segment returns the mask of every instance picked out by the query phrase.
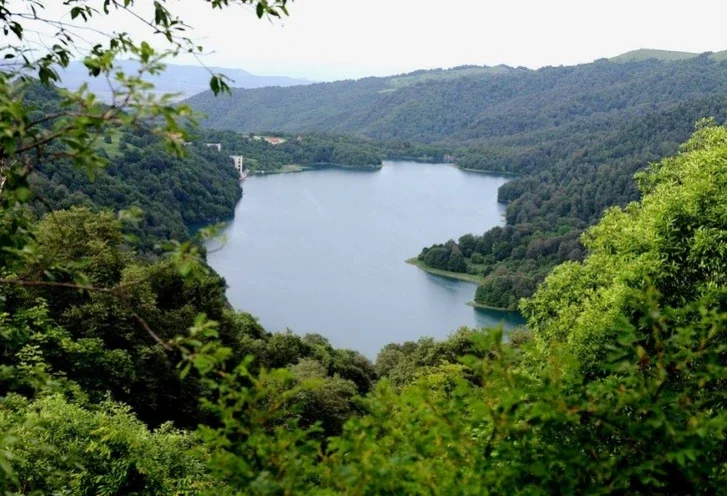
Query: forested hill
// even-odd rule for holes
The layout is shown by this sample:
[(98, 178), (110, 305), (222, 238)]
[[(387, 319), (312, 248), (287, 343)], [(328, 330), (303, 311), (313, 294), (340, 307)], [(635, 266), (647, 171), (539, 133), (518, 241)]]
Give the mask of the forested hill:
[[(33, 204), (38, 215), (54, 210), (80, 206), (118, 210), (140, 206), (145, 216), (134, 234), (141, 238), (141, 248), (150, 248), (159, 240), (188, 238), (188, 224), (218, 221), (233, 216), (235, 206), (241, 195), (238, 176), (228, 156), (213, 149), (189, 147), (185, 156), (178, 156), (168, 151), (160, 138), (141, 125), (137, 128), (109, 129), (98, 141), (98, 148), (101, 155), (107, 159), (106, 167), (92, 177), (84, 171), (71, 166), (66, 159), (44, 161), (29, 179), (36, 200)], [(40, 117), (59, 111), (60, 99), (55, 89), (33, 84), (25, 92), (24, 103), (32, 108), (35, 115)]]
[[(421, 71), (394, 77), (382, 78), (371, 77), (363, 79), (325, 83), (289, 88), (233, 89), (232, 94), (217, 98), (207, 91), (185, 101), (192, 107), (208, 115), (209, 119), (202, 121), (205, 126), (244, 131), (274, 130), (296, 132), (319, 131), (333, 133), (356, 134), (378, 139), (400, 138), (421, 141), (436, 141), (449, 134), (440, 120), (444, 106), (451, 105), (456, 97), (452, 92), (464, 81), (490, 81), (493, 77), (515, 72), (529, 72), (524, 70), (501, 67), (462, 67), (446, 71), (441, 70)], [(426, 108), (425, 112), (412, 121), (412, 112), (417, 112), (423, 103)], [(425, 95), (421, 91), (433, 91), (437, 94)], [(421, 99), (436, 99), (425, 104)]]
[(289, 88), (235, 89), (230, 97), (215, 98), (209, 91), (188, 99), (190, 106), (209, 115), (204, 124), (214, 127), (247, 131), (274, 130), (295, 132), (314, 131), (357, 134), (378, 139), (403, 139), (434, 143), (451, 142), (483, 143), (492, 148), (527, 147), (545, 140), (569, 137), (574, 133), (597, 132), (627, 119), (705, 94), (723, 91), (727, 88), (727, 65), (713, 60), (707, 54), (686, 60), (669, 62), (654, 59), (628, 63), (616, 63), (604, 59), (588, 64), (566, 67), (548, 67), (536, 71), (520, 68), (461, 68), (448, 71), (423, 71), (402, 76), (335, 82)]

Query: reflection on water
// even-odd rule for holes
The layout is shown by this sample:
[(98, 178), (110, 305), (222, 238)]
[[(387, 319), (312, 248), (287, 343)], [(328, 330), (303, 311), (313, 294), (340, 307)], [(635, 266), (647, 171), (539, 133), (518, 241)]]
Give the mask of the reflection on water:
[(437, 276), (433, 275), (434, 274), (425, 273), (429, 283), (439, 287), (444, 291), (449, 293), (456, 294), (463, 282), (455, 279)]
[(517, 313), (473, 308), (464, 304), (474, 298), (475, 284), (433, 276), (403, 262), (426, 246), (471, 232), (480, 233), (502, 222), (503, 208), (496, 201), (498, 187), (508, 179), (500, 176), (467, 173), (441, 164), (389, 162), (380, 170), (367, 173), (330, 169), (302, 173), (251, 177), (244, 183), (245, 194), (226, 230), (227, 241), (221, 249), (208, 255), (209, 264), (228, 281), (228, 297), (235, 308), (255, 314), (269, 331), (290, 329), (302, 334), (315, 331), (327, 337), (334, 346), (356, 349), (373, 358), (382, 345), (430, 336), (441, 339), (460, 326), (493, 326), (503, 322), (508, 329), (523, 322)]
[(505, 329), (509, 329), (521, 326), (525, 324), (525, 320), (519, 312), (513, 311), (506, 311), (493, 309), (473, 308), (475, 314), (475, 318), (479, 326), (492, 326), (493, 324), (498, 325), (503, 325)]

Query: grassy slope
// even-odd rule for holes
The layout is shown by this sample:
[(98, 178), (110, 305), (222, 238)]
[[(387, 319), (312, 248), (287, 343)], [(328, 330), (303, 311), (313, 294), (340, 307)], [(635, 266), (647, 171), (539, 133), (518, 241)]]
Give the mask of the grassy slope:
[[(608, 60), (615, 62), (628, 62), (643, 61), (652, 59), (656, 59), (664, 61), (674, 61), (690, 59), (698, 56), (700, 54), (689, 52), (651, 49), (639, 49), (624, 53)], [(716, 61), (722, 61), (727, 60), (727, 50), (723, 51), (712, 53), (709, 57)]]
[(615, 62), (626, 62), (643, 61), (651, 59), (655, 59), (667, 61), (672, 61), (689, 59), (697, 56), (697, 53), (665, 50), (645, 49), (639, 49), (624, 53), (615, 57), (608, 59)]
[(461, 77), (477, 75), (497, 75), (506, 73), (514, 70), (506, 66), (502, 65), (491, 67), (464, 67), (449, 69), (438, 69), (396, 76), (389, 78), (390, 90), (397, 89), (421, 82), (435, 80), (446, 80), (455, 79)]

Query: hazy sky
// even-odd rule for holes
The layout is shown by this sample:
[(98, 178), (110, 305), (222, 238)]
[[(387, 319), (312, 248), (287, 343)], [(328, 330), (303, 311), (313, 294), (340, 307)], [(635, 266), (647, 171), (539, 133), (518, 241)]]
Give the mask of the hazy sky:
[[(394, 74), (423, 68), (450, 67), (465, 64), (489, 65), (504, 64), (535, 68), (547, 65), (568, 65), (616, 55), (629, 50), (643, 47), (700, 52), (727, 49), (727, 32), (724, 27), (727, 16), (727, 3), (720, 0), (696, 0), (682, 1), (658, 0), (294, 0), (290, 6), (290, 17), (278, 22), (259, 21), (250, 11), (239, 8), (213, 12), (203, 1), (184, 0), (170, 3), (195, 29), (195, 34), (206, 47), (214, 52), (205, 58), (206, 64), (245, 69), (257, 74), (284, 75), (323, 80)], [(120, 19), (115, 29), (128, 29)]]

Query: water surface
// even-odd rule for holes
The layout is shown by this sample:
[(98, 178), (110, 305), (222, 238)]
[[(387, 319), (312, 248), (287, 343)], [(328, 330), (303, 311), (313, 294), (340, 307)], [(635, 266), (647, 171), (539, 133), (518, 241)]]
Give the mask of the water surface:
[(385, 343), (415, 340), (423, 336), (443, 338), (460, 326), (504, 325), (510, 327), (523, 323), (518, 313), (476, 309), (464, 304), (474, 298), (475, 284), (430, 275), (404, 261), (420, 252), (422, 247), (470, 232), (480, 233), (503, 222), (504, 207), (496, 202), (498, 187), (508, 180), (504, 177), (467, 172), (446, 165), (405, 162), (386, 162), (380, 171), (370, 172), (328, 169), (289, 174), (254, 176), (245, 181), (243, 197), (226, 231), (226, 244), (208, 257), (209, 264), (227, 280), (229, 298), (234, 307), (254, 314), (269, 331), (291, 329), (300, 334), (315, 332), (326, 336), (334, 346), (356, 349), (373, 358)]

